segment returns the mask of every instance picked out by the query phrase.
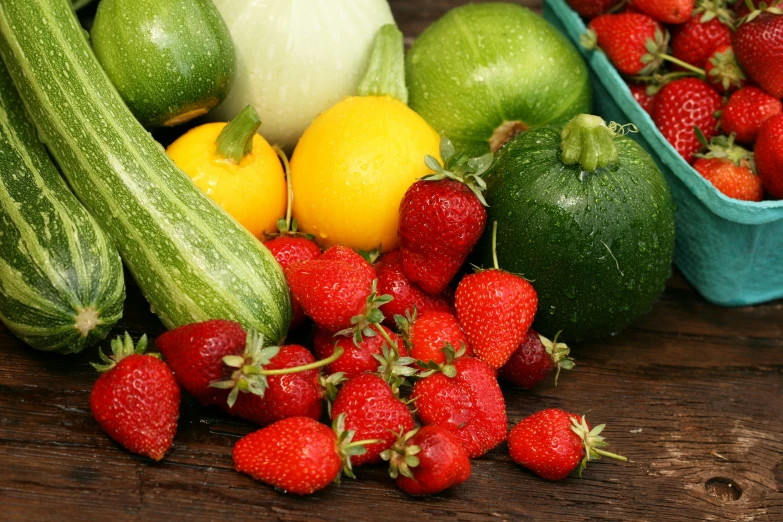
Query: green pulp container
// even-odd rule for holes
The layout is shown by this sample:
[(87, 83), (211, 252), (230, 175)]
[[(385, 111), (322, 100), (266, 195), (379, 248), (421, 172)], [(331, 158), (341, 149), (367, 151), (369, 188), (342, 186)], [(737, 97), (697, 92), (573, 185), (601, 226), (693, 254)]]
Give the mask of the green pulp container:
[(587, 30), (585, 23), (563, 0), (544, 0), (544, 17), (572, 41), (587, 61), (594, 90), (594, 112), (608, 121), (623, 123), (633, 122), (638, 128), (639, 134), (628, 134), (643, 146), (655, 160), (668, 181), (677, 209), (677, 223), (674, 262), (689, 281), (708, 301), (725, 306), (751, 305), (783, 297), (783, 201), (744, 202), (726, 197), (692, 168), (663, 137), (648, 114), (638, 105), (622, 78), (603, 52), (586, 50), (579, 45), (580, 36)]

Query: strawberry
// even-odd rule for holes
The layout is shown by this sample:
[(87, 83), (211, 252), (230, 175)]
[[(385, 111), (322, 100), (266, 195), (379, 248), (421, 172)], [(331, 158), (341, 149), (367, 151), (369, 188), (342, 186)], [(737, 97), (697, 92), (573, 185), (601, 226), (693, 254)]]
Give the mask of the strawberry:
[(341, 471), (353, 478), (351, 458), (364, 452), (363, 442), (353, 442), (353, 432), (344, 430), (344, 416), (335, 418), (332, 429), (308, 417), (294, 417), (285, 419), (245, 436), (234, 445), (233, 452), (234, 467), (239, 472), (248, 474), (254, 479), (271, 485), (286, 492), (301, 495), (309, 494), (324, 488), (339, 478)]
[(355, 466), (381, 462), (381, 453), (391, 447), (396, 439), (395, 432), (413, 430), (414, 421), (408, 406), (396, 396), (391, 386), (377, 375), (366, 373), (349, 380), (339, 391), (333, 405), (332, 416), (345, 415), (345, 428), (355, 431), (355, 436), (362, 439), (374, 439), (380, 442), (367, 445), (365, 453), (352, 459)]
[[(525, 337), (533, 321), (538, 305), (537, 293), (531, 284), (522, 277), (500, 270), (495, 255), (495, 265), (493, 269), (483, 270), (466, 276), (460, 281), (455, 294), (456, 315), (468, 338), (476, 355), (494, 369), (498, 369), (506, 363)], [(492, 241), (494, 253), (497, 228), (497, 221), (493, 224)]]
[(445, 355), (443, 349), (446, 345), (456, 348), (464, 347), (465, 355), (470, 356), (474, 355), (471, 345), (455, 316), (448, 312), (432, 311), (419, 314), (415, 312), (406, 316), (395, 316), (398, 328), (410, 349), (410, 356), (425, 363), (432, 361), (437, 364), (445, 363)]
[(172, 445), (176, 430), (179, 413), (180, 391), (172, 372), (166, 364), (155, 356), (146, 353), (147, 337), (143, 335), (135, 347), (127, 331), (124, 338), (118, 337), (111, 342), (113, 356), (109, 357), (98, 351), (105, 364), (92, 364), (101, 374), (90, 393), (90, 407), (93, 415), (103, 431), (125, 448), (136, 454), (147, 456), (156, 461), (161, 460)]
[(321, 328), (327, 331), (334, 332), (356, 326), (363, 328), (367, 323), (361, 320), (368, 317), (377, 306), (373, 280), (366, 272), (350, 264), (338, 259), (319, 259), (293, 263), (285, 271), (292, 294), (302, 307), (305, 313)]
[(340, 245), (336, 245), (329, 248), (321, 254), (321, 259), (332, 259), (341, 260), (364, 272), (370, 280), (377, 278), (373, 267), (362, 255), (347, 247)]
[(589, 24), (590, 29), (582, 40), (582, 45), (586, 48), (591, 49), (597, 47), (601, 49), (620, 72), (627, 75), (649, 75), (659, 68), (662, 62), (660, 55), (664, 54), (668, 45), (669, 35), (658, 22), (643, 14), (628, 12), (615, 15), (611, 14), (603, 15), (593, 19)]
[(693, 165), (694, 169), (715, 186), (720, 192), (729, 197), (741, 200), (754, 201), (759, 201), (763, 200), (764, 188), (761, 180), (753, 171), (753, 154), (749, 151), (734, 144), (734, 137), (719, 136), (715, 138), (708, 144), (705, 139), (702, 144), (708, 148), (708, 152), (704, 154), (696, 154), (697, 160)]
[(700, 144), (693, 127), (699, 127), (708, 140), (717, 134), (717, 123), (716, 112), (720, 110), (722, 103), (722, 96), (704, 80), (693, 78), (682, 78), (666, 84), (659, 92), (653, 114), (653, 120), (664, 137), (677, 151), (684, 159), (690, 163), (694, 161), (693, 154), (699, 150)]
[(435, 310), (449, 312), (453, 312), (453, 295), (449, 295), (448, 289), (439, 295), (435, 296), (426, 293), (410, 281), (405, 276), (402, 269), (399, 250), (394, 250), (380, 257), (374, 265), (378, 280), (377, 288), (380, 294), (391, 295), (393, 299), (380, 307), (389, 324), (393, 323), (392, 318), (397, 315), (403, 315), (414, 307), (420, 312)]
[[(699, 68), (704, 68), (711, 53), (720, 46), (730, 44), (731, 38), (731, 16), (725, 9), (717, 6), (713, 3), (710, 7), (705, 7), (699, 12), (695, 12), (684, 24), (673, 31), (671, 42), (672, 55), (676, 58)], [(701, 6), (707, 2), (700, 2)]]
[[(253, 392), (236, 394), (235, 402), (224, 401), (219, 404), (222, 409), (231, 415), (242, 418), (263, 426), (291, 417), (308, 417), (317, 420), (322, 414), (325, 384), (321, 381), (318, 367), (323, 365), (324, 361), (316, 362), (311, 352), (301, 345), (287, 345), (279, 348), (276, 354), (266, 358), (259, 363), (257, 355), (252, 362), (245, 360), (243, 366), (262, 367), (264, 372), (287, 370), (289, 373), (278, 375), (262, 375), (265, 382), (261, 393)], [(274, 352), (275, 346), (261, 349), (256, 348), (256, 353)], [(234, 373), (242, 373), (241, 368)], [(232, 385), (233, 381), (223, 381)], [(233, 388), (240, 389), (240, 385)]]
[(755, 158), (757, 170), (768, 192), (776, 199), (783, 199), (783, 115), (777, 115), (767, 120), (762, 126), (759, 132), (755, 147)]
[(690, 18), (695, 6), (695, 0), (630, 0), (629, 3), (631, 7), (654, 18), (658, 22), (670, 24), (681, 24), (686, 22)]
[(744, 144), (751, 144), (755, 141), (761, 126), (765, 121), (773, 116), (783, 113), (783, 103), (755, 86), (747, 86), (732, 94), (722, 112), (720, 123), (721, 128), (728, 134), (736, 134), (736, 142)]
[(743, 87), (747, 84), (747, 78), (738, 63), (731, 45), (724, 45), (716, 48), (707, 60), (705, 68), (705, 72), (708, 80), (718, 91), (729, 94)]
[(600, 449), (608, 445), (600, 434), (606, 426), (602, 424), (591, 429), (584, 418), (554, 408), (540, 411), (520, 421), (510, 432), (508, 438), (508, 446), (512, 460), (548, 480), (560, 480), (565, 478), (579, 465), (579, 477), (589, 461), (597, 460), (604, 456), (626, 461), (626, 458)]
[[(275, 258), (284, 270), (292, 264), (296, 262), (315, 259), (321, 256), (321, 251), (317, 244), (309, 237), (298, 235), (293, 236), (289, 235), (281, 235), (272, 239), (265, 241), (264, 244), (272, 253)], [(296, 299), (292, 299), (293, 316), (288, 330), (293, 330), (300, 326), (304, 322), (305, 316), (301, 306)]]
[[(364, 334), (361, 342), (357, 343), (349, 336), (337, 336), (319, 329), (314, 335), (314, 349), (316, 356), (320, 359), (324, 359), (333, 355), (336, 347), (343, 348), (343, 354), (336, 360), (327, 366), (327, 372), (331, 374), (342, 372), (347, 380), (366, 372), (374, 373), (378, 371), (379, 362), (376, 356), (383, 357), (383, 346), (389, 344), (385, 337), (389, 337), (397, 348), (399, 356), (406, 357), (408, 353), (404, 344), (399, 336), (384, 326), (372, 325), (370, 329), (375, 335)], [(386, 335), (377, 335), (382, 329)]]
[(440, 426), (452, 433), (462, 444), (470, 458), (476, 458), (482, 456), (505, 440), (507, 426), (505, 402), (493, 370), (484, 361), (471, 357), (463, 357), (459, 352), (455, 353), (447, 348), (446, 362), (438, 367), (432, 363), (435, 367), (421, 373), (422, 378), (415, 383), (411, 396), (417, 407), (422, 424)]
[(778, 11), (761, 13), (757, 11), (749, 16), (746, 23), (741, 23), (732, 36), (732, 45), (737, 58), (747, 75), (763, 89), (776, 98), (783, 98), (783, 67), (779, 64), (783, 63), (783, 15), (779, 7), (774, 7)]
[(582, 16), (588, 19), (605, 14), (621, 2), (618, 0), (567, 0), (567, 2), (572, 9)]
[(164, 333), (156, 339), (155, 344), (174, 374), (177, 381), (184, 389), (197, 398), (202, 405), (218, 404), (227, 400), (228, 392), (211, 386), (212, 383), (227, 379), (234, 370), (223, 363), (223, 358), (227, 356), (239, 356), (245, 352), (247, 335), (240, 323), (226, 320), (211, 320), (204, 322), (181, 326)]
[(400, 257), (402, 269), (407, 278), (428, 293), (435, 295), (443, 292), (464, 263), (468, 255), (482, 235), (486, 221), (486, 203), (482, 195), (486, 185), (481, 177), (491, 166), (493, 159), (491, 152), (473, 160), (455, 151), (450, 141), (444, 137), (440, 147), (440, 154), (443, 159), (443, 166), (433, 156), (427, 156), (424, 163), (436, 173), (425, 177), (411, 185), (405, 194), (400, 205), (400, 218), (398, 232), (400, 240)]
[(438, 426), (431, 425), (398, 434), (395, 444), (381, 454), (382, 458), (390, 462), (390, 475), (399, 488), (410, 495), (425, 495), (437, 493), (465, 482), (470, 477), (471, 467), (467, 453), (458, 440), (447, 430)]
[(551, 341), (530, 328), (526, 338), (512, 355), (508, 362), (500, 369), (500, 376), (512, 384), (525, 389), (529, 389), (546, 377), (556, 367), (555, 386), (561, 369), (573, 369), (575, 365), (574, 361), (569, 356), (570, 350), (566, 344), (557, 342), (557, 336)]
[(652, 116), (655, 104), (657, 92), (651, 95), (648, 88), (646, 85), (630, 83), (628, 86), (633, 97), (646, 112), (651, 116)]

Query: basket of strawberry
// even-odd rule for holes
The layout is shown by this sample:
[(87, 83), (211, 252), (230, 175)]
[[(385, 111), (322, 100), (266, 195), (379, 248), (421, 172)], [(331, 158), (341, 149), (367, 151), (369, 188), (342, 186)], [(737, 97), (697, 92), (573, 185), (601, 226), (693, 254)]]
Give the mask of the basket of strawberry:
[(651, 153), (666, 177), (678, 206), (675, 262), (689, 281), (711, 302), (729, 306), (754, 304), (783, 297), (783, 69), (783, 8), (780, 0), (757, 1), (739, 0), (545, 0), (544, 16), (577, 44), (588, 63), (595, 92), (595, 112), (608, 120), (634, 123), (639, 132), (631, 136)]

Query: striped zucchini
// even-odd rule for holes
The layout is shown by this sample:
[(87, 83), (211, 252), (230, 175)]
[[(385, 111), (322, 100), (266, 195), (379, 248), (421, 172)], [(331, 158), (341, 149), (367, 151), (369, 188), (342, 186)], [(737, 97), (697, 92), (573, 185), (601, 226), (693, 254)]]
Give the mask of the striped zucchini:
[(35, 124), (69, 182), (72, 189), (117, 246), (122, 257), (154, 311), (168, 328), (212, 318), (232, 319), (262, 332), (270, 341), (280, 342), (285, 336), (291, 316), (290, 297), (284, 275), (271, 253), (254, 237), (206, 196), (174, 165), (161, 148), (131, 114), (95, 58), (67, 0), (1, 0), (0, 5), (0, 52)]
[(38, 139), (35, 129), (25, 114), (23, 106), (4, 65), (0, 62), (0, 319), (15, 334), (32, 347), (43, 350), (73, 353), (104, 338), (122, 314), (125, 290), (121, 260), (115, 248), (95, 222), (70, 191)]

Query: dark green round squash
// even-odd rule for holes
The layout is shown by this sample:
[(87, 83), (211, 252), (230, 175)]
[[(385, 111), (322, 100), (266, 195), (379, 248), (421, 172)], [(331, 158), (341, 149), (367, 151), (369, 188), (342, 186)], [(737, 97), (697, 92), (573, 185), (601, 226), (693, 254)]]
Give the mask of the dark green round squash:
[[(674, 204), (663, 176), (650, 156), (634, 141), (624, 136), (617, 136), (598, 116), (580, 115), (567, 125), (543, 127), (519, 135), (501, 149), (487, 179), (488, 223), (498, 221), (497, 252), (500, 268), (522, 275), (532, 281), (539, 297), (539, 307), (534, 327), (549, 338), (562, 329), (561, 337), (570, 341), (600, 337), (617, 333), (650, 309), (671, 273), (675, 229)], [(478, 265), (492, 266), (491, 231), (490, 225), (476, 249)]]

